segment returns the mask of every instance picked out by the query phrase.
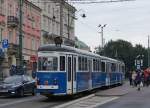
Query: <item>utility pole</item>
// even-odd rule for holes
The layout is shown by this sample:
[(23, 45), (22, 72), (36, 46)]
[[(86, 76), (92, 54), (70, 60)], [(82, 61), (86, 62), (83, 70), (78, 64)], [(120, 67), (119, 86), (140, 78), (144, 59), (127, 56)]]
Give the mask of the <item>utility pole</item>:
[(60, 37), (63, 37), (63, 10), (64, 0), (60, 0)]
[(101, 33), (100, 31), (101, 35), (101, 46), (103, 50), (104, 45), (103, 32), (104, 26), (105, 28), (107, 24), (101, 25), (100, 23), (98, 27), (102, 28), (101, 29)]
[(148, 68), (150, 65), (150, 61), (149, 48), (149, 35), (148, 37)]
[(70, 7), (68, 5), (68, 39), (70, 39), (70, 8), (69, 10)]
[(23, 0), (19, 0), (19, 65), (21, 69), (23, 67), (22, 54), (22, 12), (23, 4)]
[(103, 38), (103, 25), (101, 28), (101, 37), (102, 45), (102, 49), (104, 47)]

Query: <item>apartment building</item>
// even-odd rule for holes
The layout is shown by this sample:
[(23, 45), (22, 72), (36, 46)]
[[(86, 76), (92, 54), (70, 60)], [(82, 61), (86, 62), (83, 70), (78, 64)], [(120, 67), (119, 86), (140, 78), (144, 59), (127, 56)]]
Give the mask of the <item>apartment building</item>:
[[(75, 7), (72, 6), (67, 3), (68, 2), (62, 1), (64, 2), (60, 4), (60, 2), (62, 0), (29, 0), (33, 3), (42, 9), (41, 28), (42, 28), (41, 35), (41, 44), (54, 44), (54, 41), (55, 37), (62, 37), (63, 41), (63, 44), (73, 46), (75, 46), (75, 26), (74, 22), (75, 18), (75, 11), (76, 11)], [(62, 6), (62, 11), (59, 10), (61, 9), (60, 5)], [(61, 28), (62, 30), (62, 35), (61, 32)], [(62, 27), (61, 25), (62, 23)], [(60, 22), (61, 21), (63, 22)]]
[[(9, 71), (11, 65), (19, 65), (18, 63), (19, 57), (18, 59), (19, 39), (19, 1), (21, 0), (0, 0), (0, 43), (2, 43), (2, 40), (7, 39), (8, 39), (9, 45), (8, 49), (4, 50), (0, 44), (0, 48), (4, 51), (5, 56), (3, 61), (1, 61), (1, 72), (3, 72), (4, 76), (8, 76), (10, 74)], [(23, 39), (22, 43), (23, 47), (23, 54), (24, 66), (25, 64), (28, 68), (28, 70), (32, 70), (31, 69), (35, 62), (36, 63), (37, 54), (37, 50), (40, 44), (41, 30), (41, 9), (32, 3), (27, 0), (23, 0), (23, 9), (22, 7), (23, 15), (23, 20), (22, 18), (23, 26), (22, 24), (23, 32)]]

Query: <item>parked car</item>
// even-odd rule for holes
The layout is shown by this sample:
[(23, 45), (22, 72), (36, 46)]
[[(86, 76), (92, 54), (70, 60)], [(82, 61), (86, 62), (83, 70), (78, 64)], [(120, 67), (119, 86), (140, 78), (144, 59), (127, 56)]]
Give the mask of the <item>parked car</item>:
[(23, 97), (25, 93), (26, 94), (32, 93), (30, 94), (35, 95), (35, 80), (31, 77), (27, 75), (15, 75), (8, 77), (4, 79), (4, 80), (0, 85), (0, 95), (7, 96), (19, 96)]

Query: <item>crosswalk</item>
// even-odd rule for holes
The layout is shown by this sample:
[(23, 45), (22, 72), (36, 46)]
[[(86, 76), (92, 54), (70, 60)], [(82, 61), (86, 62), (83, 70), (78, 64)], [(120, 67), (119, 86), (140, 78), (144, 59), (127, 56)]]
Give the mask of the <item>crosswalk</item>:
[(91, 95), (93, 96), (88, 96), (88, 98), (80, 99), (73, 102), (70, 102), (66, 104), (63, 104), (56, 107), (58, 108), (93, 108), (97, 107), (106, 103), (114, 100), (120, 98), (115, 96), (110, 97), (106, 97)]

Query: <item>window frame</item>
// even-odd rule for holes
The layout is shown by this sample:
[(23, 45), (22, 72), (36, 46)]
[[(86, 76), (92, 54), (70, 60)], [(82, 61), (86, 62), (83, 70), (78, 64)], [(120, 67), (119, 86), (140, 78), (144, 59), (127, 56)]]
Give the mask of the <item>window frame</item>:
[[(63, 56), (59, 56), (59, 63), (58, 61), (59, 65), (59, 71), (66, 71), (66, 56), (62, 55)], [(62, 61), (61, 63), (61, 57), (64, 57), (64, 68), (65, 69), (61, 70), (61, 65)]]
[[(42, 71), (44, 71), (44, 72), (56, 72), (56, 71), (59, 71), (59, 68), (60, 66), (59, 66), (59, 57), (58, 56), (51, 56), (51, 55), (48, 55), (48, 56), (38, 56), (38, 64), (37, 65), (38, 65), (37, 67), (38, 67), (37, 70), (40, 72)], [(47, 58), (47, 59), (51, 57), (51, 58), (53, 58), (53, 61), (54, 61), (54, 58), (57, 58), (57, 69), (55, 71), (53, 67), (53, 70), (44, 70), (42, 66), (43, 64), (42, 65), (40, 65), (40, 68), (42, 68), (42, 69), (39, 70), (39, 58)], [(43, 63), (43, 60), (42, 60), (42, 63)], [(52, 63), (53, 64), (54, 62)], [(53, 66), (54, 67), (54, 66)]]

